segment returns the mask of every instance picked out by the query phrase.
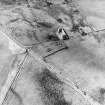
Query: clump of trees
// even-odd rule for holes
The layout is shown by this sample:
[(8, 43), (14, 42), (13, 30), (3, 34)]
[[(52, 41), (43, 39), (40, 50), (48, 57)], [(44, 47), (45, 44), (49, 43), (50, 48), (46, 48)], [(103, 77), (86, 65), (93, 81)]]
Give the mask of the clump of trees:
[(11, 5), (21, 3), (27, 3), (29, 1), (27, 0), (0, 0), (0, 3), (4, 5)]

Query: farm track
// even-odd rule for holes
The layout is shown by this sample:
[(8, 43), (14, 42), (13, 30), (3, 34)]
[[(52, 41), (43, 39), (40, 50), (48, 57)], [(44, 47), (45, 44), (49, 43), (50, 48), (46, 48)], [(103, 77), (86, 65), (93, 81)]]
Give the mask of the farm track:
[[(34, 52), (30, 49), (31, 50), (27, 50), (28, 52), (27, 51), (26, 55), (22, 61), (22, 62), (19, 67), (17, 71), (17, 69), (14, 70), (15, 73), (14, 74), (11, 72), (9, 77), (8, 75), (7, 81), (4, 86), (1, 92), (0, 97), (1, 97), (0, 100), (0, 105), (4, 105), (3, 104), (6, 100), (8, 97), (8, 95), (7, 95), (10, 89), (10, 88), (14, 88), (11, 86), (16, 83), (15, 82), (18, 80), (20, 73), (21, 75), (21, 71), (28, 56), (29, 54), (31, 56), (37, 61), (41, 64), (43, 65), (53, 73), (56, 73), (59, 78), (63, 81), (64, 81), (64, 83), (70, 87), (78, 94), (83, 97), (83, 99), (87, 101), (87, 103), (89, 103), (91, 105), (100, 105), (100, 104), (93, 102), (89, 97), (84, 95), (82, 91), (81, 93), (81, 89), (80, 91), (69, 78), (65, 78), (63, 74), (62, 76), (60, 73), (60, 70), (52, 65), (52, 64), (47, 63), (49, 62), (44, 62), (42, 57), (38, 54)], [(11, 76), (12, 74), (12, 78), (11, 80)]]
[[(24, 46), (20, 44), (22, 43), (20, 43), (17, 41), (16, 41), (10, 37), (10, 39), (14, 41), (15, 43), (21, 47), (21, 48), (26, 49), (25, 56), (22, 60), (21, 64), (10, 73), (10, 77), (9, 74), (6, 82), (4, 86), (1, 91), (0, 96), (0, 105), (4, 105), (4, 104), (9, 96), (9, 91), (11, 91), (11, 89), (14, 89), (14, 83), (15, 85), (18, 80), (23, 68), (25, 67), (23, 67), (26, 60), (27, 58), (28, 60), (28, 56), (32, 56), (32, 58), (33, 58), (38, 62), (43, 65), (53, 73), (56, 73), (59, 78), (63, 81), (64, 81), (64, 82), (67, 86), (72, 88), (76, 93), (83, 97), (83, 99), (87, 101), (88, 104), (89, 102), (89, 105), (100, 105), (99, 103), (95, 102), (86, 95), (84, 95), (84, 93), (69, 79), (71, 78), (65, 78), (65, 76), (64, 75), (68, 73), (64, 71), (61, 75), (60, 70), (59, 66), (58, 68), (53, 65), (53, 63), (52, 63), (47, 60), (44, 61), (41, 55), (38, 54), (38, 51), (37, 53), (32, 50), (32, 47), (36, 45), (28, 46)], [(87, 22), (87, 25), (91, 28), (92, 32), (88, 34), (94, 36), (97, 40), (96, 36), (96, 33), (102, 31), (104, 31), (105, 29), (101, 30), (94, 31), (94, 30)], [(35, 45), (40, 44), (43, 42), (40, 42)], [(5, 32), (5, 30), (1, 29), (1, 30)], [(56, 53), (58, 52), (60, 51), (56, 51)], [(13, 72), (15, 73), (12, 73)]]

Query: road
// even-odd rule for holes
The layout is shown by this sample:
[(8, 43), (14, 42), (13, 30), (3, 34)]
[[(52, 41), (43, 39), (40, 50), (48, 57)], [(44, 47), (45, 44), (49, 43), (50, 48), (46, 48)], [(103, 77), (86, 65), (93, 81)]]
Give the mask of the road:
[(98, 103), (102, 103), (105, 101), (101, 99), (105, 96), (101, 97), (101, 95), (100, 90), (103, 89), (104, 91), (105, 87), (105, 75), (104, 77), (105, 71), (105, 64), (104, 66), (105, 60), (105, 50), (103, 45), (99, 45), (97, 41), (95, 41), (93, 37), (87, 37), (83, 39), (85, 40), (83, 41), (81, 41), (75, 40), (67, 42), (67, 44), (69, 47), (69, 49), (68, 50), (64, 50), (46, 58), (47, 62), (49, 62), (54, 65), (54, 66), (59, 68), (61, 71), (61, 73), (65, 75), (65, 78), (69, 78), (79, 89), (90, 97), (95, 101), (100, 102)]

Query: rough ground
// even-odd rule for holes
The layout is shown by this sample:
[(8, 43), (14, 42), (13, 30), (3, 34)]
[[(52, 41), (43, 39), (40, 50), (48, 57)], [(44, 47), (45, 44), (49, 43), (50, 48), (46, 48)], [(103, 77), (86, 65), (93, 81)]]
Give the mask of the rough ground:
[[(69, 48), (56, 53), (46, 58), (46, 61), (56, 67), (61, 74), (63, 78), (68, 79), (73, 82), (76, 88), (81, 91), (84, 96), (88, 96), (93, 103), (92, 105), (105, 105), (105, 78), (104, 74), (105, 64), (104, 66), (105, 60), (104, 54), (105, 50), (104, 48), (105, 46), (105, 32), (103, 31), (96, 33), (90, 33), (89, 36), (82, 37), (78, 32), (71, 32), (74, 24), (73, 18), (77, 22), (79, 18), (82, 25), (84, 25), (82, 22), (83, 21), (91, 26), (95, 30), (100, 30), (105, 28), (105, 21), (104, 17), (105, 13), (104, 0), (65, 0), (49, 0), (47, 3), (47, 0), (29, 0), (28, 2), (25, 0), (1, 0), (0, 3), (0, 62), (0, 92), (4, 85), (7, 78), (12, 69), (17, 68), (17, 65), (21, 62), (24, 55), (19, 53), (16, 49), (14, 50), (10, 44), (10, 40), (2, 33), (4, 33), (22, 47), (28, 48), (32, 46), (37, 43), (41, 42), (48, 41), (47, 36), (50, 35), (55, 35), (56, 31), (59, 26), (63, 26), (68, 34), (71, 36), (74, 36), (74, 39), (65, 42)], [(83, 98), (83, 96), (75, 90), (71, 84), (71, 86), (65, 83), (57, 74), (52, 72), (46, 68), (47, 67), (36, 60), (30, 55), (28, 55), (28, 59), (25, 62), (18, 78), (16, 82), (14, 82), (8, 92), (3, 105), (91, 105), (87, 100)], [(42, 43), (40, 46), (34, 46), (32, 50), (38, 53), (37, 49), (47, 49), (47, 47), (52, 47), (48, 43), (48, 45)], [(80, 10), (81, 14), (78, 14), (78, 10)], [(82, 14), (85, 18), (85, 22), (83, 19)]]

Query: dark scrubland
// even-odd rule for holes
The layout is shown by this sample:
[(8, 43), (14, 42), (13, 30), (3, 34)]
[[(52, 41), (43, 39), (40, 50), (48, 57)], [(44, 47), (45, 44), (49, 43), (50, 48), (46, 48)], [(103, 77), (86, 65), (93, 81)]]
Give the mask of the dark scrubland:
[(45, 104), (46, 105), (73, 105), (71, 103), (67, 102), (66, 101), (63, 95), (63, 82), (59, 80), (59, 79), (55, 74), (50, 72), (48, 69), (44, 69), (43, 72), (39, 73), (37, 76), (37, 81), (40, 87), (41, 87), (41, 92), (42, 90), (41, 94), (41, 98), (42, 100)]

